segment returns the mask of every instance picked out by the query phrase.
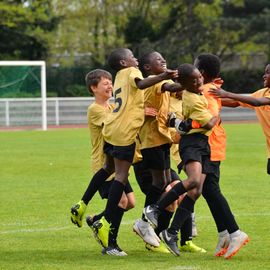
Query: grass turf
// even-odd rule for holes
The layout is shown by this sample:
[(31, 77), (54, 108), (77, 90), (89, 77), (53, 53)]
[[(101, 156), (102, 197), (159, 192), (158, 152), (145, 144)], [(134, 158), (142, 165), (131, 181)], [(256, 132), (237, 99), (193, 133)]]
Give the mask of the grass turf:
[[(79, 229), (70, 222), (69, 210), (72, 204), (79, 200), (88, 184), (91, 174), (89, 167), (90, 150), (89, 145), (89, 135), (87, 129), (67, 129), (51, 130), (46, 132), (36, 131), (0, 132), (1, 149), (0, 162), (0, 195), (1, 200), (0, 217), (0, 230), (1, 248), (0, 269), (27, 269), (31, 270), (42, 269), (111, 269), (183, 270), (222, 269), (270, 269), (269, 255), (270, 243), (269, 230), (270, 226), (269, 195), (269, 177), (266, 173), (266, 152), (265, 139), (258, 124), (224, 124), (228, 135), (227, 154), (227, 160), (222, 163), (221, 170), (221, 183), (222, 189), (229, 202), (241, 229), (249, 234), (251, 242), (240, 250), (238, 254), (230, 260), (215, 258), (213, 254), (217, 239), (216, 229), (208, 208), (202, 197), (196, 204), (196, 213), (199, 236), (193, 240), (198, 245), (204, 247), (208, 252), (204, 254), (191, 254), (183, 253), (179, 258), (169, 254), (157, 254), (146, 250), (141, 239), (132, 232), (132, 225), (135, 219), (140, 217), (144, 201), (144, 197), (138, 188), (132, 170), (130, 179), (136, 194), (136, 208), (126, 213), (121, 226), (118, 241), (121, 248), (127, 252), (129, 256), (121, 258), (101, 255), (101, 248), (95, 241), (85, 223), (83, 227)], [(87, 213), (97, 213), (104, 208), (105, 202), (96, 195), (89, 205)]]

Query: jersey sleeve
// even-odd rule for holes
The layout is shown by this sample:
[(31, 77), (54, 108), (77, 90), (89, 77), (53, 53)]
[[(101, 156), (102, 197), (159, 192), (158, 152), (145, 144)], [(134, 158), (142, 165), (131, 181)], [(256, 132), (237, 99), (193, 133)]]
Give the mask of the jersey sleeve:
[(91, 106), (88, 111), (88, 122), (92, 124), (93, 125), (101, 127), (103, 125), (105, 118), (106, 114), (104, 110), (105, 109), (101, 110), (98, 106)]
[(140, 70), (136, 68), (132, 68), (129, 76), (129, 83), (133, 86), (131, 87), (137, 88), (137, 86), (135, 80), (136, 79), (144, 80), (142, 79), (144, 79), (142, 74)]
[(202, 127), (208, 123), (212, 118), (213, 117), (212, 115), (205, 106), (205, 105), (202, 101), (198, 101), (198, 99), (196, 103), (194, 103), (193, 110), (190, 116), (190, 118), (197, 121)]

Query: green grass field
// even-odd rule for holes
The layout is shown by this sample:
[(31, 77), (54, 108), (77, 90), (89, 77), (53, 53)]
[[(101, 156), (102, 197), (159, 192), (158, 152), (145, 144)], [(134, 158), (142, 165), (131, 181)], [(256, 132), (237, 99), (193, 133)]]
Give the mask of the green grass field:
[[(266, 173), (266, 152), (265, 139), (259, 125), (255, 124), (224, 124), (228, 135), (227, 159), (222, 165), (221, 185), (241, 228), (249, 234), (251, 240), (249, 244), (240, 250), (238, 254), (230, 260), (215, 258), (213, 254), (217, 239), (216, 229), (208, 208), (203, 198), (200, 198), (196, 205), (196, 213), (199, 236), (193, 241), (207, 250), (207, 254), (181, 254), (180, 258), (169, 254), (157, 254), (146, 250), (141, 239), (133, 233), (132, 228), (133, 221), (140, 217), (144, 199), (143, 194), (139, 191), (132, 172), (130, 177), (136, 196), (136, 208), (126, 213), (120, 230), (118, 242), (123, 249), (128, 253), (127, 257), (118, 257), (102, 256), (100, 247), (95, 241), (86, 225), (79, 229), (70, 222), (69, 211), (71, 205), (80, 199), (90, 179), (89, 162), (90, 154), (88, 129), (66, 129), (50, 130), (46, 132), (34, 131), (0, 132), (1, 149), (0, 160), (0, 192), (1, 196), (0, 221), (0, 269), (7, 270), (12, 269), (29, 269), (33, 270), (46, 269), (73, 269), (88, 270), (96, 269), (185, 270), (244, 269), (249, 270), (270, 269), (269, 251), (270, 247), (270, 212), (269, 208), (270, 202), (269, 190), (270, 178)], [(105, 202), (96, 195), (88, 207), (87, 212), (96, 213), (103, 209)]]

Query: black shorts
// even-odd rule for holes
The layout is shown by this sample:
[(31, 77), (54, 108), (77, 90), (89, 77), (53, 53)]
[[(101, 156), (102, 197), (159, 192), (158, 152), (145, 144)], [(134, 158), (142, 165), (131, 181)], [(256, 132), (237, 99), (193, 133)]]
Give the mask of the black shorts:
[(186, 164), (191, 161), (197, 161), (201, 163), (202, 165), (202, 172), (205, 174), (209, 172), (210, 168), (209, 169), (210, 157), (210, 147), (208, 141), (208, 136), (199, 133), (196, 133), (187, 135), (181, 137), (179, 144), (179, 149), (181, 160), (182, 160), (180, 164), (180, 169)]
[[(115, 179), (113, 179), (109, 181), (105, 181), (103, 185), (98, 189), (100, 195), (102, 199), (107, 199), (109, 194), (110, 188), (114, 180)], [(133, 190), (129, 182), (129, 180), (125, 186), (124, 191), (127, 194), (133, 192)]]
[[(152, 176), (150, 170), (147, 168), (145, 163), (143, 162), (145, 161), (140, 161), (140, 162), (133, 164), (134, 171), (136, 179), (142, 192), (143, 192), (146, 196), (152, 185)], [(171, 179), (174, 180), (180, 180), (180, 179), (177, 173), (172, 169), (170, 169), (171, 173)]]
[(170, 168), (170, 146), (169, 144), (165, 144), (163, 145), (151, 148), (146, 148), (141, 150), (141, 151), (145, 165), (147, 168), (157, 170), (165, 170)]
[(132, 163), (133, 161), (134, 156), (135, 152), (135, 143), (132, 144), (127, 146), (115, 146), (106, 142), (105, 142), (103, 150), (104, 150), (104, 153), (114, 158), (116, 158), (120, 160), (124, 160), (129, 162)]

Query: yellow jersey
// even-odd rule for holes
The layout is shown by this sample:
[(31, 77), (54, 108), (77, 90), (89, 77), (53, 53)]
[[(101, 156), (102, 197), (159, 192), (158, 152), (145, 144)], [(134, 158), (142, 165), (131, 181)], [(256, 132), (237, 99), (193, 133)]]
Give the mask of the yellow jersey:
[(130, 145), (134, 143), (138, 132), (144, 121), (144, 90), (138, 89), (135, 80), (136, 78), (143, 79), (142, 74), (139, 69), (132, 67), (121, 69), (117, 74), (116, 74), (113, 91), (115, 99), (115, 107), (113, 111), (109, 114), (104, 123), (104, 127), (102, 132), (104, 137), (105, 141), (115, 146), (125, 146)]
[(144, 102), (145, 106), (151, 107), (157, 109), (158, 113), (156, 117), (150, 116), (146, 116), (143, 124), (140, 130), (139, 135), (141, 142), (141, 149), (150, 148), (158, 146), (165, 144), (172, 143), (172, 141), (169, 128), (167, 126), (167, 122), (170, 104), (170, 93), (166, 91), (164, 92), (161, 91), (162, 87), (165, 83), (174, 83), (170, 80), (163, 81), (156, 84), (152, 86), (147, 88), (144, 93), (145, 94), (144, 98)]
[[(180, 135), (176, 130), (175, 128), (170, 128), (171, 137), (173, 141), (173, 143), (170, 149), (170, 154), (176, 165), (179, 165), (181, 161), (181, 159), (179, 153), (179, 143)], [(170, 112), (174, 112), (179, 119), (183, 119), (182, 110), (182, 100), (178, 99), (172, 95), (170, 97)]]
[[(254, 109), (256, 113), (258, 119), (260, 123), (263, 130), (264, 134), (266, 138), (267, 148), (267, 155), (269, 159), (270, 157), (270, 107), (269, 105), (257, 107), (240, 102), (240, 105), (244, 107), (248, 107)], [(269, 98), (270, 100), (270, 88), (263, 88), (251, 94), (251, 96), (255, 97), (256, 98), (263, 98), (261, 97)]]
[(104, 143), (104, 139), (102, 133), (103, 124), (107, 116), (113, 109), (113, 105), (110, 104), (107, 108), (96, 103), (92, 103), (88, 108), (87, 113), (88, 124), (90, 133), (92, 150), (91, 155), (91, 163), (92, 173), (94, 174), (99, 170), (101, 169), (105, 161), (105, 155), (103, 151)]
[[(188, 119), (189, 118), (193, 120), (195, 120), (202, 126), (206, 125), (211, 119), (213, 117), (211, 113), (209, 112), (208, 108), (208, 104), (207, 100), (203, 94), (199, 94), (190, 92), (186, 90), (184, 90), (182, 96), (182, 112), (184, 119)], [(205, 128), (201, 128), (197, 129), (192, 129), (187, 133), (189, 134), (196, 133), (200, 133), (205, 135), (208, 136), (211, 134), (211, 130), (203, 129)]]

